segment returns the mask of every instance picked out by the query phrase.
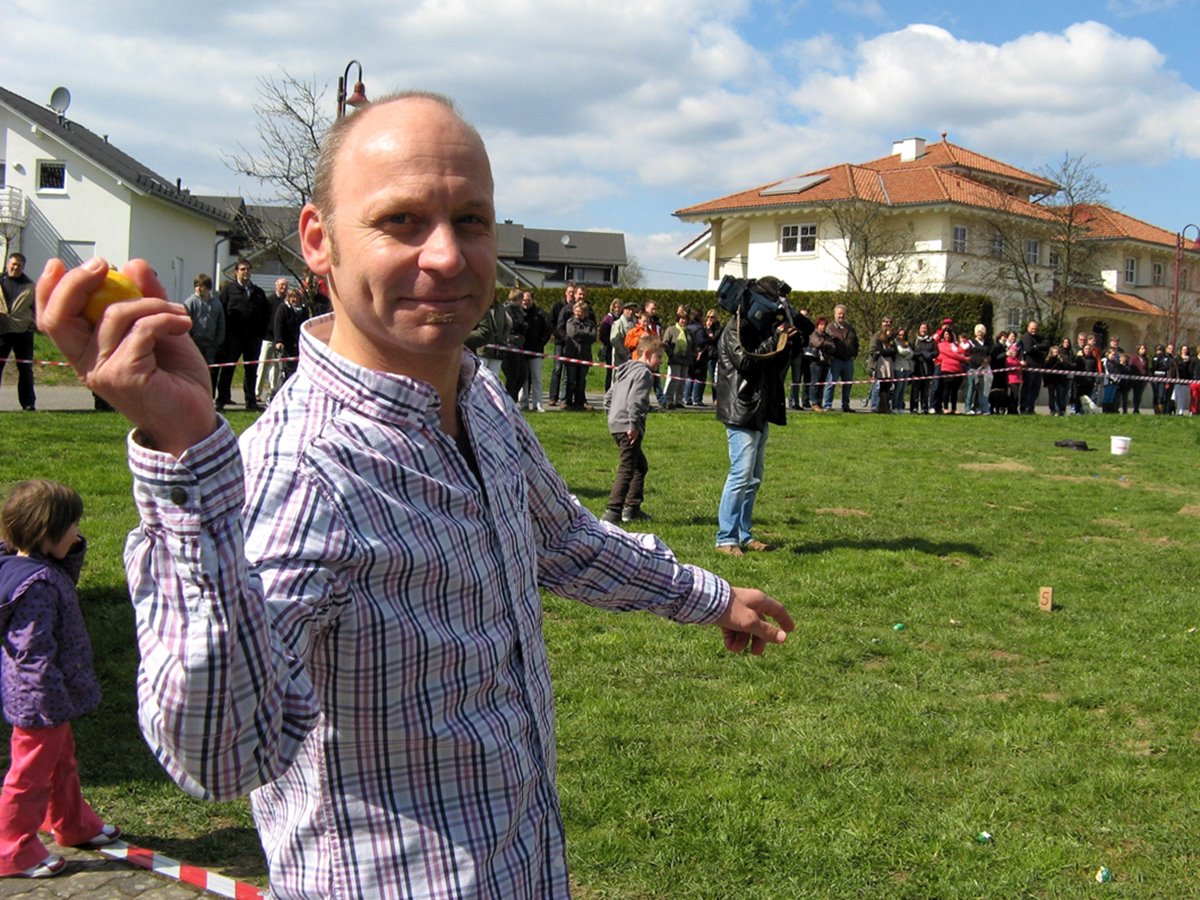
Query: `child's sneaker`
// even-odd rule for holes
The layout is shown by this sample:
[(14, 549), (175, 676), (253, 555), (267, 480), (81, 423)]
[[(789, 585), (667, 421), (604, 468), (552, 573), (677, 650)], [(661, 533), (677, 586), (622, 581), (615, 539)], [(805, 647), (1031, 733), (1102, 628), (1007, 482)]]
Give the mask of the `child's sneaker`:
[(621, 521), (626, 523), (636, 521), (649, 521), (653, 518), (649, 514), (645, 512), (639, 507), (623, 507), (621, 514)]
[(14, 877), (43, 879), (53, 877), (63, 872), (67, 864), (66, 858), (50, 855), (40, 863), (22, 872), (15, 873)]
[(85, 848), (95, 848), (109, 845), (116, 841), (120, 836), (122, 832), (118, 825), (105, 824), (99, 833), (92, 838), (78, 845)]
[(607, 522), (613, 524), (618, 524), (621, 522), (622, 518), (620, 511), (612, 508), (607, 508), (600, 517), (601, 521)]

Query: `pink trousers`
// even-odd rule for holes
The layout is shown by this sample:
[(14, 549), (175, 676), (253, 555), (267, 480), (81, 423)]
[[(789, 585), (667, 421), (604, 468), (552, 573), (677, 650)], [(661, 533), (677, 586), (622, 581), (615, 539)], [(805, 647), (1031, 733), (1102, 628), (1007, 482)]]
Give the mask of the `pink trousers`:
[(12, 728), (10, 767), (0, 792), (0, 876), (16, 874), (37, 865), (50, 854), (38, 836), (39, 828), (51, 832), (60, 847), (84, 843), (99, 834), (104, 824), (82, 796), (75, 755), (75, 746), (70, 723), (50, 728)]

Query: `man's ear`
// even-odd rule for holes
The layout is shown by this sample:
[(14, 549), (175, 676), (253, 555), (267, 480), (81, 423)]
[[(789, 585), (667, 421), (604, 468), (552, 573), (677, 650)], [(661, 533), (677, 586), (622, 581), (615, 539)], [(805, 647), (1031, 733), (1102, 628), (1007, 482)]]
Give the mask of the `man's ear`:
[(298, 227), (299, 241), (302, 254), (310, 270), (317, 275), (327, 275), (331, 272), (334, 255), (332, 234), (316, 207), (311, 203), (307, 203), (301, 210)]

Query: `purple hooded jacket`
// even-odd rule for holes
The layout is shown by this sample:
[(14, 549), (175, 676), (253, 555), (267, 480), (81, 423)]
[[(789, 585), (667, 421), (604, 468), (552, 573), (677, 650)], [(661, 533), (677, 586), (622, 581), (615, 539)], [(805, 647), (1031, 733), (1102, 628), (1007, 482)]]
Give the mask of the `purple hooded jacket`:
[(61, 562), (36, 554), (25, 558), (0, 543), (0, 695), (5, 719), (12, 725), (27, 728), (54, 727), (70, 721), (97, 707), (102, 694), (93, 669), (92, 649), (75, 587), (86, 550), (86, 542), (80, 541)]

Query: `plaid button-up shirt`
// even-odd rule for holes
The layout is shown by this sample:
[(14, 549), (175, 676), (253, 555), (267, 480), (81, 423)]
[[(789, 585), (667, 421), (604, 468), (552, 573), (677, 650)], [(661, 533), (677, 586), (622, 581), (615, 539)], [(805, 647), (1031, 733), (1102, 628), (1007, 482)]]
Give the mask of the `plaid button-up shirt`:
[(648, 610), (681, 622), (712, 623), (729, 604), (729, 585), (709, 572), (680, 564), (659, 540), (599, 523), (570, 493), (496, 379), (465, 354), (458, 400), (479, 478), (453, 439), (439, 429), (439, 401), (429, 385), (355, 366), (320, 341), (328, 320), (306, 327), (299, 372), (238, 446), (227, 424), (178, 460), (128, 441), (141, 526), (128, 539), (126, 561), (142, 659), (138, 681), (141, 727), (175, 781), (199, 797), (226, 798), (250, 791), (276, 897), (548, 897), (568, 894), (563, 832), (555, 786), (554, 719), (539, 588), (615, 610)]

